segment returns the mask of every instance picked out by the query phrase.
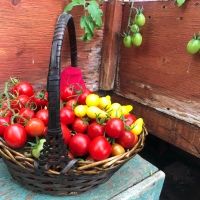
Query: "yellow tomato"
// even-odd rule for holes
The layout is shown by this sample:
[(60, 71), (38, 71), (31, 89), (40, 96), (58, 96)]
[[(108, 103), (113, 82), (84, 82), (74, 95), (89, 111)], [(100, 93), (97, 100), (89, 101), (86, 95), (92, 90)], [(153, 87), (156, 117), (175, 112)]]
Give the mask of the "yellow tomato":
[(105, 97), (102, 97), (100, 98), (98, 107), (101, 109), (109, 109), (111, 105), (111, 98), (109, 95)]
[(136, 135), (138, 135), (142, 133), (143, 129), (144, 122), (142, 118), (139, 118), (130, 126), (131, 130), (130, 131)]
[(112, 118), (121, 118), (122, 114), (123, 114), (121, 109), (117, 109), (119, 110), (115, 110), (111, 111), (110, 116)]
[(117, 110), (122, 107), (121, 106), (119, 103), (115, 103), (111, 104), (111, 105), (109, 109), (110, 110)]
[(90, 106), (89, 108), (88, 106), (87, 112), (87, 116), (92, 119), (99, 118), (106, 118), (107, 117), (107, 113), (99, 108), (95, 106)]
[(120, 144), (114, 143), (112, 146), (112, 153), (111, 151), (112, 156), (120, 155), (125, 153), (125, 151), (124, 146), (123, 148)]
[(75, 107), (74, 112), (76, 116), (81, 118), (85, 116), (87, 113), (87, 106), (85, 105), (79, 105)]
[(89, 106), (98, 106), (99, 104), (100, 97), (98, 95), (94, 94), (89, 94), (86, 98), (86, 105)]
[(126, 106), (122, 106), (122, 112), (124, 115), (128, 114), (133, 110), (133, 106), (131, 105), (124, 105)]

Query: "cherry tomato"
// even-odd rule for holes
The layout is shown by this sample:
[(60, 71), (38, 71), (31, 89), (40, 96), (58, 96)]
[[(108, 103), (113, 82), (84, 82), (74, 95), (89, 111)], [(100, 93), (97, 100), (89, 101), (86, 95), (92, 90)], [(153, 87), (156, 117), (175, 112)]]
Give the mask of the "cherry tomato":
[(188, 43), (186, 48), (187, 52), (191, 54), (195, 54), (199, 52), (200, 50), (200, 39), (191, 39)]
[(70, 131), (65, 124), (61, 123), (61, 128), (64, 141), (65, 144), (68, 145), (70, 141), (72, 136)]
[(146, 21), (146, 19), (143, 13), (141, 12), (140, 12), (136, 14), (135, 19), (135, 24), (136, 24), (141, 27), (142, 25), (143, 27)]
[(133, 147), (137, 142), (138, 140), (138, 136), (134, 134), (129, 131), (125, 131), (127, 130), (123, 131), (122, 132), (122, 133), (121, 137), (116, 140), (116, 142), (124, 147), (124, 148), (129, 149)]
[(62, 100), (65, 101), (67, 101), (75, 97), (73, 96), (76, 95), (75, 91), (73, 86), (66, 86), (62, 88), (61, 91), (60, 95)]
[(75, 99), (70, 99), (70, 100), (66, 102), (65, 107), (71, 110), (74, 110), (74, 108), (77, 104), (77, 100)]
[(19, 117), (17, 117), (17, 123), (23, 124), (27, 121), (25, 120), (29, 120), (34, 117), (35, 114), (34, 113), (31, 109), (27, 108), (23, 108), (21, 109), (20, 109), (19, 113)]
[(102, 136), (99, 136), (95, 138), (91, 141), (89, 148), (89, 151), (90, 155), (94, 160), (98, 161), (103, 160), (109, 157), (111, 153), (112, 149), (110, 144), (106, 139), (106, 138)]
[(33, 137), (40, 136), (44, 136), (44, 132), (45, 126), (42, 120), (37, 118), (33, 118), (29, 120), (25, 127), (26, 132), (31, 136)]
[(141, 46), (142, 42), (142, 37), (141, 33), (136, 33), (132, 36), (131, 41), (132, 39), (132, 44), (137, 47)]
[(36, 105), (38, 109), (41, 109), (48, 105), (48, 93), (46, 91), (42, 90), (40, 91), (38, 91), (34, 96), (32, 99), (32, 102), (36, 104), (34, 105)]
[(132, 46), (131, 37), (132, 36), (128, 35), (124, 37), (123, 42), (124, 46), (128, 48), (130, 48)]
[(88, 127), (87, 133), (90, 138), (93, 139), (98, 136), (102, 136), (104, 135), (104, 131), (105, 127), (103, 125), (99, 124), (96, 122), (92, 122)]
[(75, 119), (75, 115), (73, 111), (65, 107), (61, 109), (60, 112), (60, 118), (61, 122), (65, 124), (65, 125), (70, 124), (72, 124), (73, 123)]
[(128, 126), (130, 126), (134, 123), (132, 122), (135, 122), (137, 118), (136, 117), (135, 115), (131, 114), (127, 114), (125, 115), (124, 116), (125, 120), (125, 124)]
[(4, 139), (5, 141), (10, 147), (15, 148), (20, 148), (24, 146), (27, 140), (27, 136), (26, 132), (24, 128), (21, 124), (13, 124), (9, 126), (5, 129), (4, 134)]
[(90, 93), (91, 95), (91, 91), (90, 91), (86, 89), (87, 90), (83, 91), (83, 93), (79, 96), (78, 97), (78, 103), (82, 105), (85, 105), (86, 103), (86, 98)]
[(83, 133), (87, 130), (88, 124), (89, 123), (85, 120), (80, 118), (76, 118), (72, 125), (74, 131), (76, 131), (78, 133)]
[(28, 95), (26, 96), (30, 97), (34, 95), (34, 91), (32, 85), (28, 82), (21, 82), (17, 83), (12, 89), (12, 92), (19, 95)]
[(17, 98), (12, 100), (11, 103), (11, 108), (15, 109), (19, 109), (25, 107), (28, 102), (29, 102), (30, 99), (31, 98), (26, 95), (19, 95)]
[(48, 124), (48, 110), (46, 109), (42, 109), (40, 110), (36, 113), (36, 118), (41, 119), (46, 127)]
[(109, 120), (108, 120), (105, 126), (105, 130), (107, 135), (112, 138), (119, 138), (121, 135), (121, 133), (124, 129), (124, 124), (122, 120), (118, 118), (113, 118)]
[(111, 152), (112, 156), (120, 155), (125, 153), (125, 151), (124, 147), (119, 144), (115, 143), (112, 145), (112, 154)]
[(69, 144), (69, 148), (71, 153), (76, 157), (83, 156), (87, 154), (88, 152), (90, 141), (89, 137), (87, 135), (80, 133), (78, 133), (72, 137)]
[(0, 117), (0, 136), (3, 136), (4, 132), (6, 128), (9, 124), (10, 123), (10, 119), (7, 117)]

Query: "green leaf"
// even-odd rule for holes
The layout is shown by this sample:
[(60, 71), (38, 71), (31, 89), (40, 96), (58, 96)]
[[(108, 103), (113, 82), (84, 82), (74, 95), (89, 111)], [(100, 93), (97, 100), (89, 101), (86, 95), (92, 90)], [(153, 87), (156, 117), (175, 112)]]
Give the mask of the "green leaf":
[(176, 0), (176, 2), (179, 8), (180, 7), (185, 3), (185, 0)]
[(72, 10), (74, 8), (72, 7), (79, 6), (84, 6), (85, 4), (85, 0), (71, 0), (73, 1), (69, 3), (64, 9), (65, 12), (68, 12)]
[(101, 27), (102, 25), (102, 17), (103, 13), (101, 9), (100, 10), (99, 5), (96, 1), (92, 0), (93, 1), (90, 1), (88, 6), (87, 7), (88, 12), (91, 16), (96, 25), (96, 26)]

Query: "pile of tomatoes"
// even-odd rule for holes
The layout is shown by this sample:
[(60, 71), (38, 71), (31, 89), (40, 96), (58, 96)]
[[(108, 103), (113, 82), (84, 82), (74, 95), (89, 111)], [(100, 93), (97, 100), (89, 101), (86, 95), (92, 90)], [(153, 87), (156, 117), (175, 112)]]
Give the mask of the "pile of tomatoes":
[[(82, 90), (77, 90), (73, 85), (62, 87), (60, 99), (61, 97), (60, 120), (64, 143), (66, 144), (68, 151), (68, 155), (72, 158), (78, 158), (94, 160), (96, 161), (103, 160), (111, 156), (120, 155), (133, 148), (138, 141), (138, 135), (142, 133), (144, 123), (142, 118), (136, 118), (136, 116), (130, 113), (133, 108), (131, 105), (121, 105), (118, 103), (112, 103), (110, 96), (101, 97), (86, 89)], [(42, 90), (36, 92), (31, 84), (27, 82), (21, 81), (11, 78), (11, 80), (5, 84), (5, 89), (1, 96), (0, 113), (0, 135), (4, 140), (8, 146), (14, 149), (23, 149), (23, 148), (31, 145), (31, 149), (30, 153), (33, 158), (38, 158), (45, 142), (45, 137), (47, 133), (48, 119), (48, 95), (46, 91)]]

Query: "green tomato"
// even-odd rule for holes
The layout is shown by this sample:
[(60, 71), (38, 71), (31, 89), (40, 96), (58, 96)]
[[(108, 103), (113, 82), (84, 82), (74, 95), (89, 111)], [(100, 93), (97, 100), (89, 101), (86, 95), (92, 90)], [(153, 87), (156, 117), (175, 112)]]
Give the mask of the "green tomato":
[(146, 21), (145, 17), (143, 13), (139, 13), (135, 15), (135, 21), (134, 21), (137, 25), (141, 27), (142, 25), (143, 27)]
[(187, 52), (191, 54), (195, 54), (200, 51), (200, 40), (198, 39), (191, 39), (188, 43), (186, 48)]
[(123, 40), (123, 43), (125, 47), (130, 48), (132, 45), (131, 36), (130, 35), (126, 35)]
[(136, 33), (133, 35), (132, 36), (131, 41), (132, 39), (132, 44), (137, 47), (141, 46), (142, 42), (142, 35), (140, 33)]
[(46, 141), (46, 139), (41, 139), (38, 141), (37, 142), (32, 148), (32, 151), (31, 152), (33, 157), (37, 158), (38, 159), (40, 155), (40, 153), (43, 149), (44, 144)]
[(134, 25), (130, 25), (132, 26), (130, 27), (132, 32), (134, 33), (138, 33), (140, 29), (138, 25), (136, 24), (132, 24)]

